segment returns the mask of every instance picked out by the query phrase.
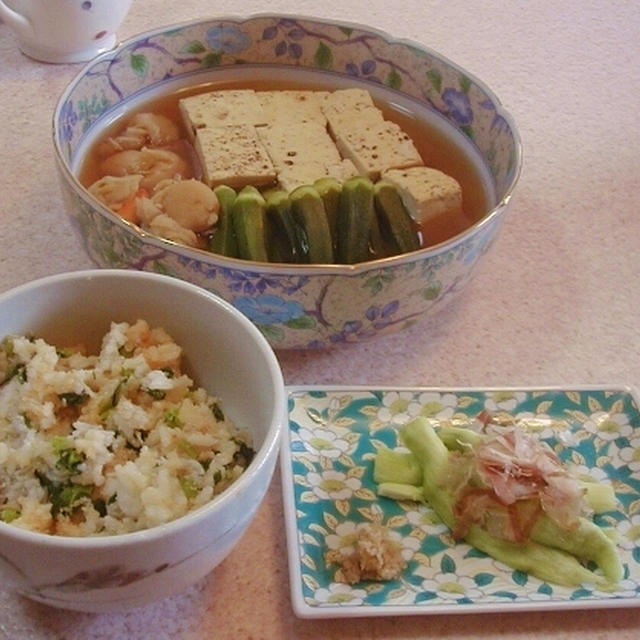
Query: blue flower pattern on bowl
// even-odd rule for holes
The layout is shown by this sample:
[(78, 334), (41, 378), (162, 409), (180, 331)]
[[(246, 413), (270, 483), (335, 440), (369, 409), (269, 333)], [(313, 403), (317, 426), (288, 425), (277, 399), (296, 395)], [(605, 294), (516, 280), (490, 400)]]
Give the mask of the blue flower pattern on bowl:
[(206, 36), (206, 41), (210, 49), (214, 51), (220, 51), (226, 53), (239, 53), (245, 50), (249, 46), (250, 42), (249, 35), (234, 25), (223, 26), (214, 27), (208, 30)]
[[(485, 158), (499, 198), (513, 186), (519, 170), (519, 141), (496, 99), (480, 84), (435, 53), (364, 28), (295, 17), (261, 16), (249, 18), (202, 21), (146, 34), (109, 53), (99, 56), (68, 90), (57, 116), (60, 126), (58, 148), (71, 166), (83, 140), (92, 133), (93, 127), (116, 112), (120, 104), (153, 89), (169, 88), (178, 80), (199, 84), (228, 67), (264, 65), (286, 71), (287, 67), (351, 76), (359, 82), (380, 84), (426, 104), (466, 134)], [(293, 275), (266, 269), (260, 278), (235, 260), (210, 265), (205, 253), (180, 247), (176, 252), (172, 243), (149, 237), (107, 213), (97, 214), (79, 189), (63, 185), (91, 258), (100, 266), (145, 269), (186, 278), (226, 299), (250, 316), (275, 348), (322, 348), (341, 342), (364, 340), (408, 326), (423, 314), (434, 314), (452, 301), (470, 280), (503, 219), (502, 206), (475, 233), (461, 236), (456, 242), (397, 261), (336, 276), (333, 272)]]
[(300, 304), (296, 301), (287, 301), (275, 295), (260, 295), (252, 297), (237, 297), (234, 301), (235, 306), (249, 318), (254, 322), (260, 325), (267, 325), (285, 323), (300, 317), (304, 315), (304, 310)]

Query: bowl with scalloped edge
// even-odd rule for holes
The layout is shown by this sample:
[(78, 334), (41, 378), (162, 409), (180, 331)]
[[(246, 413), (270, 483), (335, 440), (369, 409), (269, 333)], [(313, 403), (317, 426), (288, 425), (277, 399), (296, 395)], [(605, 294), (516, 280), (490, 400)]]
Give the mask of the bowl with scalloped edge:
[[(160, 28), (134, 37), (86, 65), (65, 89), (56, 106), (53, 123), (54, 148), (66, 205), (80, 232), (89, 255), (98, 266), (155, 271), (187, 280), (221, 296), (248, 317), (276, 349), (310, 349), (366, 340), (406, 328), (422, 317), (436, 315), (465, 289), (500, 229), (521, 169), (521, 146), (516, 124), (487, 85), (454, 63), (421, 44), (400, 40), (366, 26), (308, 17), (277, 15), (257, 15), (249, 17), (210, 18)], [(451, 235), (407, 253), (351, 264), (294, 264), (248, 261), (224, 256), (164, 239), (118, 216), (88, 193), (79, 176), (92, 144), (114, 124), (141, 105), (196, 86), (233, 84), (250, 87), (257, 82), (325, 90), (360, 87), (407, 121), (425, 123), (472, 165), (485, 199), (484, 204), (465, 228), (451, 231)], [(448, 154), (435, 152), (424, 164), (440, 161)]]

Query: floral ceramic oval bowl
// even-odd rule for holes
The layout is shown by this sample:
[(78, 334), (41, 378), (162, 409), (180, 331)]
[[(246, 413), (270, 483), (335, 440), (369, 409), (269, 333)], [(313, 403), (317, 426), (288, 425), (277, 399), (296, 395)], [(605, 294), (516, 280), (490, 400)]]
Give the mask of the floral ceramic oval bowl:
[[(424, 315), (437, 313), (465, 288), (500, 227), (521, 168), (521, 146), (515, 125), (494, 94), (480, 81), (440, 55), (420, 45), (399, 40), (366, 27), (305, 17), (261, 15), (247, 18), (217, 18), (170, 26), (139, 35), (93, 60), (72, 81), (59, 100), (54, 117), (54, 142), (64, 196), (81, 232), (89, 255), (100, 266), (155, 271), (187, 280), (221, 296), (249, 318), (275, 348), (318, 348), (365, 340), (405, 328)], [(92, 197), (77, 178), (87, 150), (106, 128), (135, 106), (193, 85), (268, 77), (326, 88), (362, 87), (381, 100), (426, 119), (471, 158), (488, 192), (486, 212), (466, 229), (437, 244), (408, 253), (352, 265), (299, 265), (250, 262), (183, 246), (153, 235), (118, 217)]]

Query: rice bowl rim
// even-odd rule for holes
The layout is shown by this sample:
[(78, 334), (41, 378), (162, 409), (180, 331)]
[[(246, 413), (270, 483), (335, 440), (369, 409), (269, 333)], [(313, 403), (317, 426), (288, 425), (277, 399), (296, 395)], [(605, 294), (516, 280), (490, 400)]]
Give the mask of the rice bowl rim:
[[(223, 509), (228, 503), (242, 496), (255, 478), (269, 462), (272, 456), (277, 456), (285, 412), (285, 391), (283, 377), (275, 354), (260, 331), (242, 314), (229, 303), (212, 293), (196, 285), (173, 277), (155, 273), (120, 269), (88, 269), (51, 275), (20, 285), (0, 294), (0, 307), (9, 300), (61, 282), (79, 280), (88, 280), (104, 278), (130, 278), (134, 280), (156, 280), (170, 286), (187, 289), (192, 294), (206, 298), (211, 303), (217, 305), (230, 315), (233, 322), (242, 326), (260, 349), (266, 361), (275, 392), (273, 415), (262, 444), (249, 465), (233, 483), (208, 502), (168, 522), (132, 532), (89, 536), (61, 536), (28, 530), (0, 521), (0, 537), (7, 537), (23, 543), (44, 544), (63, 549), (93, 549), (121, 544), (141, 544), (174, 535), (185, 529), (192, 528), (202, 523), (213, 512)], [(235, 522), (227, 529), (216, 537), (222, 537), (236, 526)]]

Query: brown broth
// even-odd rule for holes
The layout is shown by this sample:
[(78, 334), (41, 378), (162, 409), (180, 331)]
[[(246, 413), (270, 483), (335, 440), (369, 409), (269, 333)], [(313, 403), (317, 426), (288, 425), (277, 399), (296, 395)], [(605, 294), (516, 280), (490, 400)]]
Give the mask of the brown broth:
[[(474, 162), (448, 134), (417, 116), (395, 105), (377, 100), (373, 95), (376, 106), (381, 109), (385, 118), (396, 123), (410, 136), (426, 165), (437, 169), (455, 178), (461, 186), (463, 201), (463, 212), (458, 215), (442, 215), (417, 227), (423, 247), (434, 245), (447, 240), (468, 228), (487, 214), (492, 204), (483, 176)], [(179, 127), (181, 135), (186, 141), (187, 135), (179, 110), (178, 103), (181, 98), (214, 90), (251, 88), (255, 90), (318, 89), (326, 90), (326, 87), (319, 87), (307, 82), (252, 78), (251, 80), (224, 80), (188, 87), (145, 102), (118, 118), (89, 149), (80, 168), (79, 179), (84, 186), (88, 186), (101, 177), (99, 166), (100, 161), (96, 149), (102, 140), (114, 135), (135, 112), (151, 112), (164, 115), (172, 119)], [(180, 154), (191, 163), (195, 176), (201, 174), (193, 149)]]

